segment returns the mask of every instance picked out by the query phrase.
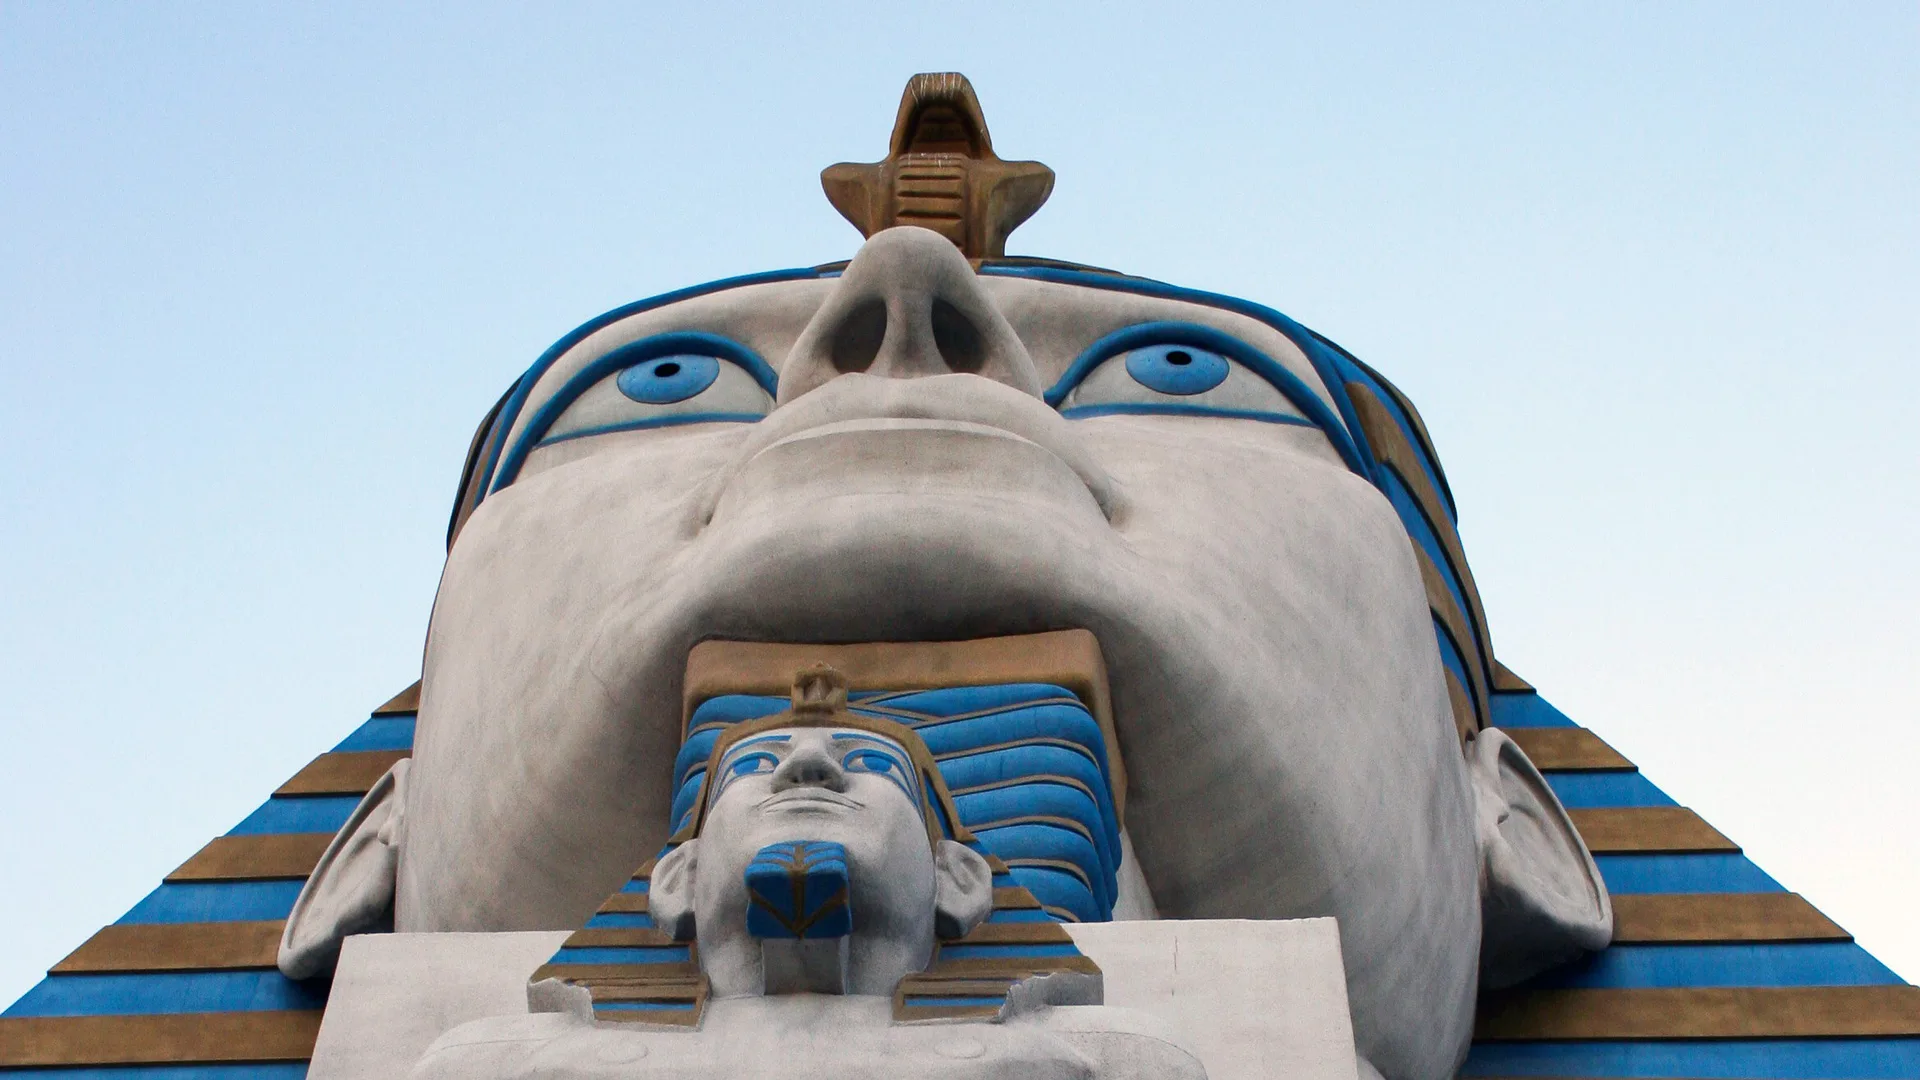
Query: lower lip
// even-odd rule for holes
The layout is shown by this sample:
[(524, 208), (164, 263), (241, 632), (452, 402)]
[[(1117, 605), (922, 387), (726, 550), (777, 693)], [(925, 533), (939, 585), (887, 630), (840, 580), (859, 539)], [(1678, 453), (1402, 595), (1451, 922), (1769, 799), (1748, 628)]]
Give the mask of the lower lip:
[(834, 422), (792, 434), (759, 450), (718, 490), (709, 521), (722, 525), (735, 515), (789, 504), (796, 499), (811, 503), (821, 499), (820, 476), (832, 474), (831, 495), (835, 500), (860, 496), (902, 498), (901, 463), (903, 453), (939, 466), (916, 467), (911, 499), (947, 498), (978, 499), (982, 483), (1007, 484), (1006, 477), (1020, 477), (1018, 484), (1005, 492), (1068, 513), (1083, 512), (1108, 521), (1102, 499), (1110, 497), (1104, 478), (1086, 479), (1054, 451), (1005, 429), (969, 422), (890, 419)]
[(775, 809), (791, 807), (800, 808), (818, 808), (853, 809), (846, 803), (836, 800), (808, 797), (797, 797), (777, 800), (764, 805), (771, 809)]

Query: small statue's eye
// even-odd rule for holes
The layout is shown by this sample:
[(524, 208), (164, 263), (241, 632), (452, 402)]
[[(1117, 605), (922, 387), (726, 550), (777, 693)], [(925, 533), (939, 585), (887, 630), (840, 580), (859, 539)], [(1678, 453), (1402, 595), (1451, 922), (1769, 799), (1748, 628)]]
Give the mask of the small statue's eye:
[(737, 759), (730, 767), (729, 772), (734, 776), (742, 776), (772, 772), (778, 765), (773, 756), (765, 753), (752, 753)]
[(665, 356), (643, 361), (620, 372), (616, 379), (617, 388), (630, 400), (643, 404), (664, 405), (683, 401), (704, 391), (716, 381), (720, 373), (720, 360), (710, 356), (685, 354)]
[(853, 770), (887, 774), (898, 766), (893, 758), (886, 754), (871, 750), (855, 750), (845, 758), (845, 766)]
[(1125, 363), (1127, 373), (1138, 383), (1158, 393), (1181, 396), (1190, 396), (1213, 389), (1225, 381), (1230, 371), (1229, 361), (1219, 354), (1186, 345), (1153, 345), (1128, 353)]

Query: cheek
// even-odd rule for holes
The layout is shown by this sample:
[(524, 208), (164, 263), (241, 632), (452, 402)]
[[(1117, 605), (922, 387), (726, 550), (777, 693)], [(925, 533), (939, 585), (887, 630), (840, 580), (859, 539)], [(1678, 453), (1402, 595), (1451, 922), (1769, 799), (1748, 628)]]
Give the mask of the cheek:
[(706, 828), (737, 829), (751, 806), (770, 794), (770, 779), (763, 773), (722, 778), (720, 790), (711, 803), (706, 818)]
[[(1265, 613), (1276, 621), (1301, 602), (1328, 609), (1337, 625), (1365, 623), (1379, 611), (1355, 602), (1371, 581), (1418, 598), (1425, 596), (1416, 573), (1411, 573), (1409, 544), (1389, 504), (1369, 483), (1348, 471), (1316, 429), (1221, 418), (1112, 417), (1081, 421), (1099, 460), (1124, 485), (1130, 511), (1121, 530), (1157, 582), (1215, 610)], [(1402, 605), (1387, 606), (1397, 619)]]
[(676, 556), (689, 542), (685, 494), (719, 468), (725, 454), (708, 439), (692, 445), (601, 447), (589, 457), (530, 475), (484, 501), (465, 526), (449, 556), (435, 604), (428, 662), (448, 658), (471, 668), (466, 677), (490, 684), (570, 669), (589, 653), (589, 645), (621, 611), (645, 610), (635, 599), (658, 595), (676, 575)]
[(757, 799), (753, 792), (744, 789), (754, 785), (754, 779), (743, 779), (725, 793), (709, 809), (700, 840), (697, 882), (696, 888), (703, 898), (716, 898), (733, 890), (750, 862), (764, 844), (756, 832), (757, 817), (750, 812)]
[(917, 813), (899, 800), (887, 813), (870, 813), (844, 841), (854, 868), (853, 885), (856, 896), (856, 911), (888, 910), (904, 916), (909, 913), (930, 911), (934, 892), (934, 865), (925, 829)]
[(619, 475), (636, 496), (651, 499), (674, 499), (688, 493), (726, 464), (740, 444), (751, 434), (754, 425), (743, 423), (712, 423), (619, 432), (558, 442), (532, 452), (515, 481), (506, 491), (534, 482), (537, 477), (574, 468), (605, 470)]
[(926, 826), (917, 809), (894, 781), (872, 774), (851, 774), (848, 793), (866, 803), (869, 808), (863, 830), (873, 836), (873, 848), (885, 848), (890, 862), (916, 852), (926, 854), (928, 847)]
[[(897, 771), (882, 772), (848, 768), (847, 773), (849, 794), (872, 806), (877, 805), (883, 800), (889, 803), (905, 803), (904, 809), (918, 820), (917, 804), (909, 786), (910, 782)], [(893, 813), (891, 806), (888, 812)]]
[(543, 625), (553, 623), (552, 611), (593, 607), (621, 588), (656, 582), (671, 573), (671, 556), (692, 538), (688, 507), (691, 497), (723, 468), (750, 425), (711, 425), (735, 430), (675, 434), (674, 429), (620, 433), (570, 441), (539, 452), (514, 484), (488, 497), (468, 520), (451, 552), (440, 601), (510, 602), (518, 596), (543, 604)]

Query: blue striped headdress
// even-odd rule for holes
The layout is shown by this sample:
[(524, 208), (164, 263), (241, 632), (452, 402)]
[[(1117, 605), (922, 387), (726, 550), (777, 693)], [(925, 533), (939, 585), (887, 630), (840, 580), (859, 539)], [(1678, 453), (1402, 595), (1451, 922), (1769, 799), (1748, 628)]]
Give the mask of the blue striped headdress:
[[(1051, 684), (1013, 683), (915, 691), (854, 693), (840, 714), (851, 726), (873, 730), (926, 753), (916, 759), (928, 797), (928, 820), (946, 835), (1007, 863), (1012, 883), (1031, 891), (1048, 914), (1061, 921), (1094, 922), (1110, 920), (1117, 896), (1121, 822), (1116, 789), (1117, 751), (1085, 702), (1070, 691)], [(670, 814), (676, 842), (697, 833), (710, 761), (740, 737), (769, 728), (786, 703), (770, 695), (726, 694), (706, 699), (691, 708), (685, 740), (674, 766), (675, 796)]]
[[(868, 708), (849, 708), (844, 679), (828, 668), (798, 675), (790, 709), (778, 710), (776, 698), (748, 698), (776, 705), (730, 722), (699, 721), (689, 727), (700, 734), (699, 769), (675, 767), (686, 807), (676, 798), (675, 831), (661, 855), (698, 836), (706, 811), (706, 778), (732, 745), (757, 733), (784, 727), (827, 726), (874, 732), (902, 745), (915, 765), (930, 845), (952, 839), (983, 854), (993, 874), (993, 907), (987, 919), (960, 938), (939, 942), (928, 969), (905, 977), (894, 992), (895, 1022), (1001, 1018), (1013, 988), (1042, 976), (1064, 976), (1049, 993), (1064, 995), (1058, 1003), (1098, 1003), (1099, 967), (1080, 953), (1052, 910), (1021, 882), (1022, 871), (1058, 872), (1039, 866), (1013, 867), (968, 827), (962, 804), (949, 789), (944, 764), (916, 727)], [(553, 978), (588, 990), (596, 1019), (698, 1025), (708, 992), (694, 943), (679, 941), (652, 921), (647, 895), (654, 861), (648, 862), (532, 976), (532, 984)], [(1014, 848), (1048, 851), (1041, 839), (1017, 832), (1004, 840)], [(1103, 770), (1077, 782), (1071, 790), (1106, 793)], [(1016, 768), (1012, 778), (984, 782), (983, 791), (1015, 791), (1021, 784)], [(1018, 815), (1000, 830), (1039, 823), (1047, 814)], [(1069, 858), (1027, 860), (1071, 865), (1076, 882), (1088, 875)], [(955, 719), (982, 719), (1001, 714), (990, 709)], [(1118, 825), (1106, 800), (1116, 853)], [(989, 754), (1024, 745), (1016, 738), (1011, 746), (988, 746)], [(691, 733), (681, 759), (697, 745)], [(1111, 916), (1110, 898), (1101, 917)], [(1099, 800), (1082, 792), (1097, 808)]]

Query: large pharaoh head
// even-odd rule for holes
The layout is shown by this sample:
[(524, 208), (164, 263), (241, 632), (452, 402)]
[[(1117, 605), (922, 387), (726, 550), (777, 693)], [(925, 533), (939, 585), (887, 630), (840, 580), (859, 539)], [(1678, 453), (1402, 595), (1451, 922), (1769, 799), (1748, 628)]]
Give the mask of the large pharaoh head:
[(313, 956), (389, 902), (400, 930), (571, 929), (667, 838), (688, 652), (707, 639), (803, 643), (956, 641), (1079, 627), (1096, 636), (1110, 677), (1112, 721), (1126, 778), (1121, 912), (1177, 918), (1339, 917), (1358, 1048), (1387, 1077), (1443, 1077), (1465, 1051), (1478, 983), (1508, 981), (1608, 940), (1611, 912), (1591, 861), (1539, 774), (1485, 719), (1495, 664), (1443, 478), (1412, 407), (1374, 372), (1267, 307), (1104, 271), (1001, 255), (1006, 232), (1040, 205), (1052, 183), (1044, 166), (995, 158), (971, 91), (958, 76), (919, 76), (903, 101), (888, 161), (827, 170), (829, 197), (868, 237), (848, 263), (738, 278), (637, 303), (603, 315), (563, 338), (513, 386), (476, 437), (430, 628), (414, 760), (364, 803), (295, 912), (286, 957)]

